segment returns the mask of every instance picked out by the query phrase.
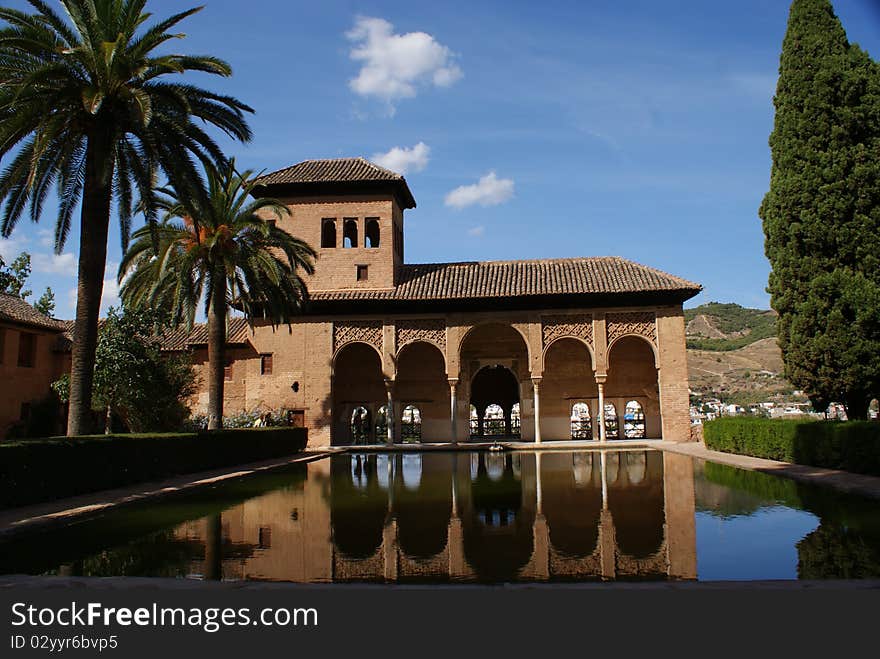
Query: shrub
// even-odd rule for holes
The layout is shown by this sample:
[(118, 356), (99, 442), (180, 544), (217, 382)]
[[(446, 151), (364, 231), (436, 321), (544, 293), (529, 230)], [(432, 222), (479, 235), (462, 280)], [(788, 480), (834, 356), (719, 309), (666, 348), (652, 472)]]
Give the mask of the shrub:
[(708, 448), (715, 450), (832, 469), (840, 469), (860, 473), (880, 475), (880, 423), (863, 421), (842, 422), (803, 420), (779, 420), (756, 418), (731, 417), (714, 420), (704, 425), (704, 439)]
[(270, 428), (192, 433), (87, 436), (72, 439), (57, 438), (0, 443), (0, 508), (56, 499), (204, 470), (230, 466), (258, 460), (290, 455), (303, 450), (307, 442), (307, 430), (302, 428)]

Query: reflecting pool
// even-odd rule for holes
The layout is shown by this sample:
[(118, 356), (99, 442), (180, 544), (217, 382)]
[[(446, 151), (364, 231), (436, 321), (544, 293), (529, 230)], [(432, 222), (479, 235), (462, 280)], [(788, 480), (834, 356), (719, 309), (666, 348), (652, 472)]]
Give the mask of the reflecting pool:
[(3, 573), (133, 576), (308, 582), (478, 583), (616, 580), (857, 578), (880, 577), (880, 519), (877, 502), (796, 484), (792, 481), (657, 451), (349, 453), (201, 490), (185, 497), (130, 507), (54, 530), (18, 536), (0, 544)]

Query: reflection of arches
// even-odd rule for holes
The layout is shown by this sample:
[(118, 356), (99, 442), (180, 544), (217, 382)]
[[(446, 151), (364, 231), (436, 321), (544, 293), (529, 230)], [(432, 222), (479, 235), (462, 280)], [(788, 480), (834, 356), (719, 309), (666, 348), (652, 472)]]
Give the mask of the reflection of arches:
[(402, 481), (405, 488), (409, 490), (414, 490), (418, 488), (421, 482), (422, 472), (422, 456), (417, 453), (408, 453), (401, 456), (401, 469)]
[(600, 461), (599, 455), (594, 453), (548, 453), (541, 458), (542, 509), (548, 522), (550, 540), (557, 551), (568, 556), (583, 557), (591, 555), (597, 546), (599, 517), (602, 507), (601, 481), (591, 479), (592, 471), (591, 461)]
[(606, 434), (607, 439), (619, 439), (619, 421), (616, 406), (612, 403), (605, 403), (604, 408), (604, 419)]
[(463, 543), (465, 558), (480, 580), (498, 582), (508, 581), (516, 578), (519, 572), (530, 560), (534, 546), (532, 528), (534, 521), (534, 511), (523, 505), (523, 491), (513, 463), (521, 458), (508, 453), (498, 456), (505, 464), (500, 478), (492, 480), (489, 475), (485, 452), (477, 455), (476, 475), (471, 483), (471, 497), (472, 507), (463, 517)]
[(589, 406), (583, 402), (578, 402), (572, 406), (570, 422), (571, 436), (572, 439), (592, 439), (592, 424)]
[(330, 512), (333, 541), (336, 548), (344, 557), (362, 559), (372, 557), (382, 544), (387, 508), (387, 493), (379, 486), (377, 455), (348, 455), (331, 456), (331, 505)]
[(407, 456), (398, 454), (395, 458), (401, 466), (403, 485), (398, 481), (395, 488), (393, 510), (398, 523), (398, 540), (401, 551), (407, 556), (424, 559), (432, 557), (442, 552), (446, 545), (452, 502), (452, 491), (451, 480), (453, 456), (449, 454), (429, 454), (410, 456), (419, 458), (420, 472), (417, 488), (406, 484), (407, 468), (404, 461)]
[[(654, 554), (662, 547), (665, 521), (663, 479), (663, 455), (660, 451), (618, 453), (620, 468), (614, 483), (609, 479), (609, 505), (614, 521), (617, 544), (621, 553), (636, 558), (646, 558)], [(632, 480), (633, 475), (643, 475), (642, 480), (637, 483)]]
[(646, 437), (645, 426), (645, 415), (641, 404), (635, 400), (630, 400), (626, 405), (624, 415), (624, 436), (628, 439), (642, 439)]
[(421, 428), (422, 424), (421, 415), (419, 408), (413, 405), (409, 405), (404, 408), (401, 419), (401, 438), (403, 442), (421, 442)]
[[(358, 342), (345, 344), (335, 355), (333, 364), (332, 395), (333, 443), (338, 445), (352, 443), (352, 424), (354, 409), (363, 408), (370, 412), (379, 408), (387, 398), (379, 353), (370, 345)], [(368, 425), (367, 435), (372, 435), (373, 428)]]

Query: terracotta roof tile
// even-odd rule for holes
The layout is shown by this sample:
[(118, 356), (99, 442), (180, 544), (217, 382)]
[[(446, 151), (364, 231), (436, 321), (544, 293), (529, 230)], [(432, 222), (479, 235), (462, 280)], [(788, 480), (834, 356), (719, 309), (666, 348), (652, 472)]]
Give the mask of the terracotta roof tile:
[(61, 332), (65, 330), (65, 325), (64, 321), (53, 319), (39, 312), (27, 302), (15, 296), (0, 292), (0, 321), (6, 321)]
[(701, 285), (619, 257), (594, 257), (586, 258), (422, 264), (401, 265), (399, 285), (392, 289), (349, 289), (334, 291), (311, 291), (310, 298), (314, 301), (349, 300), (452, 300), (539, 296), (599, 294), (620, 294), (650, 292), (679, 292), (694, 295), (702, 289)]
[(308, 160), (260, 177), (255, 182), (259, 185), (272, 185), (302, 183), (354, 182), (371, 181), (404, 181), (403, 176), (370, 162), (363, 158), (352, 158)]

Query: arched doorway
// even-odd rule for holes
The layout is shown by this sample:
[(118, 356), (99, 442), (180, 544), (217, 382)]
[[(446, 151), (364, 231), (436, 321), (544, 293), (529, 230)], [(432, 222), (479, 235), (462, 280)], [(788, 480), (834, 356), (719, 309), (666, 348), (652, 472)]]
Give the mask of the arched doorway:
[(595, 380), (591, 355), (588, 348), (582, 341), (572, 338), (561, 338), (549, 345), (544, 354), (544, 367), (541, 388), (541, 425), (543, 438), (552, 440), (577, 439), (590, 439), (589, 434), (585, 432), (589, 427), (589, 409), (584, 417), (582, 408), (579, 408), (579, 416), (584, 422), (575, 434), (573, 423), (573, 404), (598, 399), (598, 387)]
[(519, 404), (519, 384), (513, 373), (504, 366), (497, 365), (484, 367), (475, 376), (471, 385), (471, 403), (475, 408), (478, 417), (475, 438), (496, 437), (515, 437), (512, 416), (514, 406)]
[(419, 442), (448, 441), (450, 429), (449, 412), (449, 388), (444, 355), (435, 344), (419, 341), (405, 344), (398, 353), (394, 392), (395, 399), (399, 402), (398, 414), (402, 425), (400, 441)]
[[(523, 409), (521, 405), (522, 383), (530, 382), (528, 348), (522, 335), (511, 326), (498, 323), (490, 323), (470, 329), (461, 344), (460, 353), (461, 372), (460, 381), (465, 384), (460, 388), (460, 396), (476, 409), (476, 416), (471, 425), (471, 437), (483, 439), (486, 435), (486, 409), (495, 404), (502, 409), (502, 419), (489, 419), (492, 430), (503, 425), (503, 437), (519, 437), (518, 424), (522, 426), (528, 438), (529, 419), (522, 418)], [(493, 407), (491, 416), (498, 413)], [(530, 408), (524, 410), (527, 416)]]
[(630, 400), (626, 405), (624, 415), (624, 436), (628, 439), (644, 439), (646, 436), (644, 411), (641, 404), (635, 400)]
[(570, 421), (570, 435), (572, 439), (587, 440), (592, 439), (592, 423), (590, 409), (587, 403), (583, 402), (577, 402), (572, 407)]
[(642, 433), (640, 426), (644, 423), (644, 434), (642, 438), (661, 438), (661, 423), (658, 378), (654, 351), (651, 344), (644, 338), (637, 336), (624, 336), (613, 343), (609, 350), (609, 361), (608, 376), (605, 387), (605, 401), (615, 406), (615, 413), (624, 412), (624, 428), (621, 437), (626, 435), (626, 407), (635, 401), (641, 409), (641, 414), (636, 414), (635, 406), (629, 406), (633, 413), (632, 422), (638, 420), (638, 424), (631, 424), (630, 432)]
[(337, 354), (334, 361), (332, 389), (333, 393), (333, 405), (332, 409), (333, 427), (332, 444), (343, 445), (361, 443), (373, 443), (377, 440), (373, 421), (379, 408), (383, 405), (387, 397), (385, 388), (380, 356), (374, 348), (364, 343), (351, 343), (342, 348)]

